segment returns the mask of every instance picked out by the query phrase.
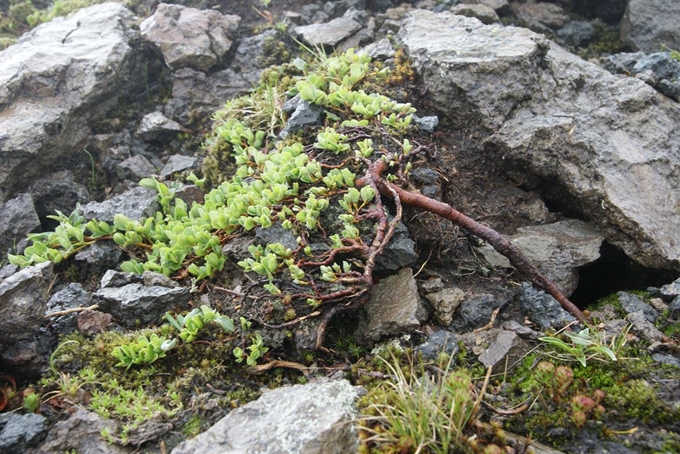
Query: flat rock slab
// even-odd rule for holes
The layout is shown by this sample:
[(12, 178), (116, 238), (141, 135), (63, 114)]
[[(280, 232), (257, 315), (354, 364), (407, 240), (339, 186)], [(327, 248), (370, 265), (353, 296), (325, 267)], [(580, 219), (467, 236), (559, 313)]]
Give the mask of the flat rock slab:
[(156, 199), (157, 193), (153, 189), (142, 187), (138, 187), (107, 200), (103, 202), (92, 202), (82, 207), (83, 216), (87, 219), (93, 219), (112, 223), (116, 214), (122, 214), (133, 220), (140, 221), (153, 216), (161, 208)]
[(204, 433), (184, 442), (172, 450), (172, 454), (243, 454), (337, 454), (357, 452), (358, 440), (355, 427), (351, 422), (356, 415), (354, 404), (362, 388), (352, 386), (347, 380), (318, 380), (305, 385), (288, 386), (265, 392), (257, 401), (251, 402), (233, 411)]
[(680, 15), (680, 3), (676, 0), (628, 0), (626, 10), (620, 26), (621, 32), (621, 39), (623, 43), (635, 49), (650, 53), (659, 51), (663, 47), (676, 50), (680, 48), (680, 27), (678, 27), (678, 19)]
[(88, 123), (98, 118), (115, 105), (119, 96), (144, 85), (144, 54), (131, 47), (140, 34), (132, 28), (136, 19), (131, 12), (119, 4), (105, 3), (81, 10), (66, 18), (58, 17), (25, 34), (17, 43), (0, 52), (0, 163), (0, 201), (5, 200), (38, 177), (52, 171), (55, 163), (75, 152), (81, 153), (89, 132)]
[(613, 75), (549, 42), (542, 36), (525, 29), (484, 24), (473, 18), (416, 10), (407, 15), (398, 37), (410, 54), (436, 107), (462, 125), (479, 124), (482, 133), (493, 134), (484, 145), (490, 159), (503, 160), (521, 172), (526, 172), (560, 189), (562, 201), (588, 218), (602, 233), (607, 241), (623, 250), (630, 258), (648, 267), (680, 269), (680, 162), (680, 107), (638, 79)]
[(140, 323), (145, 324), (157, 322), (162, 319), (165, 312), (180, 306), (184, 306), (190, 299), (189, 289), (184, 287), (172, 288), (161, 286), (145, 286), (136, 282), (122, 287), (108, 287), (99, 289), (93, 296), (93, 302), (99, 305), (102, 311), (112, 314), (118, 322), (127, 327), (134, 327)]
[(322, 24), (314, 24), (295, 27), (295, 34), (312, 46), (335, 46), (361, 29), (361, 24), (348, 15), (334, 19), (329, 22)]

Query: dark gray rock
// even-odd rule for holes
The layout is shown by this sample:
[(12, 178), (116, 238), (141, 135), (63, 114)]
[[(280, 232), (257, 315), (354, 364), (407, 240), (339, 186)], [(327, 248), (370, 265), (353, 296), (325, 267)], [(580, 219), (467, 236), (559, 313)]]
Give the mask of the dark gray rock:
[(453, 319), (453, 314), (465, 297), (465, 293), (461, 289), (454, 287), (448, 287), (432, 293), (426, 293), (425, 298), (432, 304), (434, 311), (434, 320), (441, 326), (446, 326), (450, 325)]
[(373, 287), (370, 300), (364, 306), (367, 316), (365, 323), (361, 323), (357, 331), (360, 338), (372, 341), (378, 341), (382, 336), (402, 334), (414, 331), (427, 319), (427, 312), (420, 300), (416, 283), (410, 268), (404, 268), (397, 274), (383, 279)]
[(0, 447), (0, 452), (5, 453), (23, 453), (29, 448), (37, 445), (45, 435), (47, 428), (47, 418), (38, 414), (25, 414), (9, 413), (0, 415)]
[(675, 80), (680, 79), (680, 62), (670, 56), (670, 51), (649, 54), (638, 59), (631, 71), (634, 74), (640, 73), (644, 71), (649, 70), (656, 74), (659, 79), (668, 79)]
[(591, 22), (585, 21), (570, 21), (563, 27), (556, 32), (557, 35), (561, 42), (574, 46), (584, 46), (592, 39), (595, 34), (595, 27)]
[(662, 353), (653, 353), (651, 356), (654, 361), (661, 364), (667, 365), (671, 365), (677, 368), (680, 368), (680, 359), (676, 356), (670, 354)]
[(620, 36), (622, 43), (636, 50), (647, 52), (655, 52), (664, 47), (671, 49), (680, 49), (680, 28), (678, 28), (677, 19), (680, 15), (680, 4), (675, 0), (628, 0), (626, 9), (620, 25)]
[(676, 296), (673, 300), (668, 306), (669, 312), (669, 317), (676, 320), (680, 318), (680, 296)]
[(679, 296), (680, 296), (680, 278), (669, 284), (663, 285), (659, 291), (661, 297), (666, 301), (670, 301)]
[(655, 88), (661, 93), (676, 101), (680, 101), (680, 80), (673, 81), (666, 79), (661, 79), (657, 84)]
[(108, 442), (99, 434), (105, 429), (114, 434), (116, 430), (116, 424), (113, 420), (105, 419), (94, 413), (81, 408), (74, 407), (78, 409), (65, 420), (57, 422), (50, 430), (44, 442), (38, 448), (27, 450), (24, 454), (62, 454), (66, 452), (76, 452), (86, 454), (129, 454), (135, 449), (131, 447), (122, 447)]
[(169, 277), (163, 274), (149, 271), (145, 271), (142, 275), (144, 286), (158, 286), (170, 288), (176, 288), (180, 286), (180, 284)]
[(524, 3), (514, 2), (509, 5), (513, 13), (519, 22), (534, 31), (541, 33), (549, 33), (564, 26), (570, 19), (569, 15), (558, 5), (553, 3), (538, 3), (530, 2)]
[(555, 328), (560, 328), (576, 319), (559, 305), (560, 304), (551, 296), (540, 290), (537, 290), (527, 283), (523, 283), (519, 299), (519, 306), (523, 314), (542, 329)]
[[(546, 225), (522, 227), (517, 230), (517, 234), (507, 237), (510, 242), (522, 251), (522, 253), (550, 279), (554, 281), (566, 295), (572, 294), (578, 284), (578, 268), (593, 262), (600, 257), (600, 247), (604, 238), (599, 232), (587, 223), (577, 220), (568, 220)], [(489, 264), (495, 267), (511, 267), (507, 258), (496, 251), (489, 244), (477, 249)]]
[(296, 237), (290, 229), (285, 229), (280, 222), (274, 222), (271, 227), (265, 229), (258, 227), (255, 232), (257, 240), (263, 245), (274, 243), (280, 243), (285, 247), (294, 250), (298, 248)]
[(323, 110), (321, 107), (303, 100), (298, 100), (295, 108), (279, 135), (281, 138), (285, 138), (292, 134), (302, 131), (307, 127), (318, 125), (322, 123), (324, 115)]
[(438, 172), (431, 168), (426, 166), (417, 166), (412, 169), (410, 176), (416, 182), (422, 184), (437, 184), (440, 180), (440, 176)]
[(0, 160), (2, 167), (0, 174), (0, 201), (5, 201), (38, 178), (54, 171), (56, 165), (61, 164), (75, 154), (80, 157), (90, 131), (88, 126), (102, 118), (109, 110), (117, 105), (118, 97), (127, 93), (136, 92), (145, 85), (145, 65), (154, 65), (157, 60), (143, 51), (138, 32), (133, 28), (137, 20), (131, 12), (119, 4), (105, 3), (82, 9), (66, 18), (59, 17), (28, 32), (14, 45), (3, 51), (0, 72)]
[(144, 141), (169, 141), (175, 138), (179, 132), (183, 130), (182, 126), (176, 122), (168, 118), (160, 112), (156, 111), (145, 115), (142, 119), (140, 124), (135, 134)]
[(116, 267), (121, 261), (123, 256), (123, 252), (113, 240), (101, 240), (79, 251), (74, 258), (74, 263), (81, 267), (86, 275), (90, 275), (99, 274)]
[(484, 326), (489, 323), (493, 311), (501, 305), (502, 301), (490, 294), (477, 294), (472, 296), (461, 302), (449, 328), (456, 333), (467, 333)]
[(76, 182), (73, 173), (67, 170), (63, 170), (39, 179), (30, 185), (28, 189), (33, 199), (36, 213), (42, 219), (49, 215), (54, 215), (57, 210), (67, 215), (73, 211), (78, 203), (83, 204), (90, 200), (90, 195), (88, 189), (82, 184)]
[(628, 313), (626, 318), (631, 324), (631, 331), (640, 337), (653, 343), (656, 342), (662, 342), (665, 338), (664, 334), (655, 327), (652, 323), (648, 321), (645, 315), (642, 311)]
[(93, 302), (98, 305), (102, 311), (112, 314), (121, 325), (128, 327), (133, 327), (143, 324), (159, 322), (167, 311), (178, 308), (185, 308), (191, 297), (188, 287), (170, 288), (158, 286), (146, 286), (135, 282), (121, 287), (108, 287), (99, 289), (93, 296)]
[[(90, 306), (92, 298), (91, 293), (85, 290), (80, 283), (69, 283), (66, 287), (54, 293), (47, 302), (45, 314), (46, 315), (81, 306), (86, 307)], [(73, 332), (77, 327), (77, 323), (78, 313), (73, 313), (53, 319), (50, 325), (50, 330), (62, 334), (67, 334)]]
[(234, 410), (205, 432), (182, 443), (172, 450), (172, 454), (186, 454), (200, 452), (204, 454), (233, 454), (250, 453), (273, 454), (304, 453), (309, 454), (336, 454), (356, 452), (358, 448), (358, 438), (353, 420), (356, 416), (355, 401), (362, 392), (361, 388), (355, 387), (345, 380), (334, 381), (322, 379), (304, 385), (286, 386), (266, 392), (257, 400)]
[(175, 173), (184, 171), (189, 172), (195, 165), (197, 161), (197, 158), (189, 156), (177, 155), (172, 155), (168, 160), (163, 168), (160, 173), (160, 176), (165, 179), (169, 178)]
[(82, 207), (82, 212), (86, 219), (95, 219), (112, 223), (116, 214), (122, 214), (126, 216), (131, 220), (142, 221), (147, 218), (154, 216), (156, 212), (160, 210), (160, 206), (157, 200), (157, 194), (155, 190), (143, 187), (136, 187), (131, 190), (107, 200), (103, 202), (92, 202)]
[(156, 9), (155, 13), (140, 24), (141, 33), (143, 37), (156, 45), (162, 53), (166, 63), (172, 70), (187, 67), (198, 70), (206, 71), (220, 62), (231, 48), (241, 17), (234, 15), (224, 15), (214, 10), (200, 10), (179, 5), (160, 3)]
[(129, 284), (134, 283), (143, 283), (143, 277), (137, 274), (133, 273), (129, 273), (117, 271), (110, 269), (102, 277), (100, 283), (100, 288), (117, 287), (122, 287)]
[(26, 192), (4, 203), (0, 203), (0, 237), (0, 256), (3, 256), (8, 251), (13, 254), (21, 253), (20, 248), (15, 248), (21, 240), (26, 238), (29, 233), (40, 231), (40, 221), (36, 212), (31, 195)]
[(642, 52), (636, 52), (634, 53), (619, 53), (608, 56), (602, 60), (603, 67), (614, 74), (628, 74), (632, 73), (633, 68), (639, 60), (645, 56), (646, 54)]
[(422, 117), (414, 116), (413, 120), (416, 126), (423, 131), (433, 133), (439, 122), (439, 118), (436, 116), (428, 116)]
[(635, 295), (627, 292), (619, 291), (617, 296), (622, 307), (627, 313), (638, 312), (642, 312), (647, 320), (652, 323), (655, 322), (659, 315), (658, 311)]
[(31, 337), (38, 329), (44, 320), (45, 309), (48, 301), (49, 289), (54, 276), (51, 262), (46, 262), (28, 267), (7, 278), (0, 283), (0, 343), (9, 344)]
[(383, 250), (383, 253), (378, 256), (376, 262), (376, 270), (386, 270), (393, 271), (403, 267), (413, 264), (418, 258), (415, 248), (415, 242), (409, 236), (408, 228), (401, 222), (399, 222), (390, 241)]
[(143, 178), (156, 174), (156, 168), (147, 158), (142, 155), (135, 155), (126, 159), (115, 166), (116, 174), (120, 180), (130, 180), (137, 182)]
[(514, 331), (500, 330), (488, 347), (478, 356), (478, 360), (486, 367), (492, 367), (492, 373), (503, 373), (508, 371), (516, 365), (527, 353), (531, 349), (531, 345), (518, 336)]
[(424, 360), (437, 360), (440, 353), (444, 352), (453, 357), (457, 355), (460, 349), (458, 344), (458, 340), (454, 334), (446, 330), (438, 330), (429, 335), (428, 339), (424, 343), (417, 346), (416, 351), (420, 352)]

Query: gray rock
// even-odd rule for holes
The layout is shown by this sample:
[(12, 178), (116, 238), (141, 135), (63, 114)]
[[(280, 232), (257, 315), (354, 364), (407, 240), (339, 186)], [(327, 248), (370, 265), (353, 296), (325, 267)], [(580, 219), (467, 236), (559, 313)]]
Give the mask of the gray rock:
[(67, 170), (63, 170), (39, 179), (30, 185), (28, 189), (33, 199), (36, 212), (40, 218), (55, 214), (57, 210), (68, 215), (76, 208), (77, 203), (83, 204), (90, 200), (90, 195), (88, 189), (82, 184), (76, 182), (73, 173)]
[(669, 284), (663, 285), (660, 290), (660, 294), (663, 299), (667, 301), (670, 301), (679, 296), (680, 296), (680, 278)]
[(206, 75), (205, 73), (188, 68), (183, 68), (173, 72), (172, 95), (164, 107), (163, 111), (167, 116), (176, 120), (185, 125), (189, 125), (205, 117), (210, 115), (223, 106), (225, 100), (234, 98), (245, 94), (252, 89), (252, 85), (245, 75), (237, 72), (230, 68)]
[(114, 268), (120, 263), (123, 256), (123, 252), (113, 240), (101, 240), (79, 251), (74, 258), (74, 262), (83, 269), (85, 274), (89, 275), (101, 273)]
[[(578, 268), (593, 262), (600, 257), (600, 247), (604, 237), (592, 227), (583, 221), (575, 220), (568, 220), (546, 225), (522, 227), (517, 229), (518, 233), (507, 237), (509, 241), (523, 252), (525, 256), (549, 278), (555, 282), (566, 295), (572, 294), (578, 284)], [(477, 249), (489, 264), (495, 267), (511, 267), (507, 258), (496, 251), (489, 244)]]
[(507, 0), (470, 0), (466, 3), (475, 4), (479, 4), (487, 6), (493, 9), (499, 14), (503, 14), (509, 11), (509, 4)]
[(434, 310), (434, 320), (441, 326), (446, 326), (450, 325), (453, 319), (453, 314), (465, 297), (465, 293), (461, 289), (454, 287), (449, 287), (435, 292), (426, 294), (425, 297), (432, 305)]
[(44, 436), (47, 429), (47, 418), (41, 415), (32, 413), (26, 414), (9, 413), (0, 415), (0, 447), (0, 452), (5, 453), (18, 453), (25, 452), (29, 447), (36, 446)]
[(576, 319), (560, 306), (560, 305), (554, 298), (543, 291), (537, 290), (527, 283), (523, 283), (519, 299), (519, 305), (523, 314), (534, 323), (542, 329), (555, 328), (560, 328)]
[(189, 67), (196, 70), (205, 71), (218, 64), (231, 48), (241, 17), (234, 15), (224, 15), (214, 10), (200, 10), (179, 5), (160, 3), (154, 14), (140, 24), (141, 36), (158, 46), (169, 68), (174, 69)]
[[(78, 283), (69, 283), (67, 286), (53, 294), (47, 303), (46, 308), (45, 315), (81, 306), (86, 307), (90, 306), (92, 298), (91, 293), (87, 291)], [(77, 327), (77, 313), (73, 313), (53, 319), (50, 329), (61, 334), (67, 334), (74, 331)]]
[(430, 116), (422, 117), (414, 116), (414, 122), (416, 126), (420, 129), (426, 132), (433, 133), (439, 122), (438, 116)]
[(533, 330), (529, 327), (518, 322), (514, 320), (510, 320), (510, 321), (503, 323), (502, 328), (506, 330), (511, 331), (515, 333), (522, 338), (528, 340), (536, 341), (541, 334)]
[(172, 155), (168, 160), (163, 168), (160, 173), (161, 177), (166, 179), (170, 177), (175, 173), (179, 172), (188, 171), (193, 168), (196, 163), (197, 158), (188, 156), (178, 155)]
[(617, 296), (622, 307), (628, 314), (635, 312), (642, 312), (647, 320), (652, 323), (654, 323), (659, 315), (658, 311), (635, 295), (627, 292), (619, 291), (621, 292), (617, 292)]
[(656, 84), (655, 88), (661, 93), (676, 101), (680, 101), (680, 80), (673, 81), (666, 79), (662, 79)]
[(479, 19), (482, 23), (488, 24), (500, 22), (499, 16), (493, 8), (482, 4), (461, 4), (451, 7), (449, 11), (454, 14), (469, 17), (473, 17)]
[(302, 131), (307, 127), (321, 124), (324, 116), (323, 110), (321, 107), (303, 100), (300, 100), (279, 135), (281, 138), (285, 138), (292, 134)]
[(65, 420), (57, 422), (50, 430), (45, 440), (38, 448), (29, 450), (24, 454), (62, 454), (66, 452), (73, 451), (84, 454), (128, 454), (135, 450), (131, 447), (123, 447), (108, 443), (100, 434), (102, 430), (107, 429), (114, 434), (116, 430), (116, 422), (103, 418), (95, 413), (77, 407), (76, 411)]
[(458, 340), (454, 334), (446, 330), (438, 330), (429, 335), (428, 339), (424, 343), (417, 346), (416, 351), (420, 352), (424, 360), (436, 360), (441, 352), (445, 352), (454, 358), (458, 353), (460, 349), (458, 344)]
[(116, 214), (123, 214), (132, 220), (141, 221), (146, 218), (154, 216), (156, 212), (160, 210), (160, 206), (156, 199), (157, 193), (153, 189), (142, 187), (136, 187), (136, 188), (114, 197), (103, 202), (92, 202), (82, 207), (82, 212), (86, 219), (95, 219), (112, 223)]
[(131, 180), (136, 182), (144, 178), (156, 174), (156, 169), (152, 163), (147, 158), (142, 155), (135, 155), (126, 159), (115, 166), (117, 176), (121, 180)]
[(359, 337), (372, 341), (378, 341), (383, 336), (400, 334), (411, 332), (420, 326), (427, 317), (426, 311), (423, 307), (419, 297), (416, 283), (410, 268), (404, 268), (397, 274), (383, 279), (372, 288), (371, 299), (364, 305), (367, 316), (366, 324), (362, 323), (358, 329)]
[(595, 27), (591, 22), (585, 21), (570, 21), (563, 27), (556, 32), (557, 35), (561, 42), (574, 46), (582, 46), (588, 43), (592, 39), (595, 34)]
[(59, 17), (28, 32), (14, 45), (3, 51), (0, 72), (0, 159), (3, 164), (0, 173), (0, 201), (5, 201), (37, 178), (53, 171), (56, 165), (74, 154), (81, 155), (90, 131), (87, 125), (97, 121), (116, 105), (119, 96), (144, 86), (144, 65), (155, 58), (137, 50), (139, 33), (133, 29), (136, 19), (130, 11), (118, 4), (106, 3), (82, 9), (66, 18)]
[(652, 359), (658, 363), (666, 365), (671, 365), (677, 368), (680, 368), (680, 359), (676, 356), (670, 354), (660, 353), (655, 353), (651, 355)]
[(179, 287), (179, 283), (175, 281), (169, 277), (159, 273), (149, 271), (145, 271), (142, 275), (143, 281), (145, 286), (158, 286), (170, 288), (175, 288)]
[(165, 139), (173, 139), (177, 134), (183, 130), (182, 126), (176, 122), (166, 117), (163, 113), (156, 111), (145, 115), (142, 119), (138, 128), (135, 134), (144, 141), (157, 141)]
[(288, 386), (265, 392), (257, 401), (251, 402), (231, 412), (207, 431), (181, 444), (172, 450), (172, 454), (186, 454), (200, 452), (204, 454), (226, 454), (230, 453), (275, 454), (303, 453), (308, 454), (335, 454), (355, 452), (358, 448), (358, 439), (355, 426), (352, 422), (356, 415), (354, 404), (362, 389), (354, 387), (347, 381), (318, 380), (305, 385)]
[(551, 3), (537, 3), (531, 2), (523, 3), (513, 2), (510, 6), (514, 14), (520, 23), (524, 24), (529, 28), (539, 33), (548, 32), (563, 27), (570, 19), (569, 15), (558, 5)]
[(296, 237), (291, 229), (285, 229), (280, 222), (274, 222), (270, 228), (265, 229), (258, 227), (255, 232), (257, 238), (262, 245), (273, 243), (280, 243), (285, 247), (294, 250), (298, 248), (298, 245)]
[(44, 262), (24, 269), (0, 282), (0, 343), (10, 344), (31, 337), (38, 329), (44, 320), (44, 315), (49, 293), (49, 288), (54, 276), (51, 262)]
[(471, 296), (460, 303), (459, 307), (451, 324), (450, 327), (455, 333), (466, 333), (484, 326), (489, 323), (493, 311), (501, 305), (502, 301), (490, 294), (477, 294)]
[(677, 19), (680, 15), (680, 4), (675, 0), (628, 0), (626, 9), (620, 25), (620, 36), (622, 43), (636, 50), (647, 52), (656, 52), (664, 46), (670, 49), (680, 49), (680, 30), (677, 23)]
[(440, 291), (444, 288), (444, 284), (441, 278), (437, 277), (431, 277), (425, 281), (420, 284), (422, 291), (429, 293)]
[(0, 203), (0, 236), (0, 256), (4, 257), (5, 253), (9, 250), (10, 253), (15, 254), (20, 253), (20, 250), (15, 250), (15, 245), (29, 234), (40, 230), (40, 221), (36, 212), (31, 195), (26, 192), (4, 203)]
[(322, 24), (314, 24), (295, 27), (294, 34), (300, 39), (313, 46), (324, 46), (335, 47), (342, 41), (348, 38), (362, 28), (361, 23), (355, 20), (350, 11), (347, 11), (344, 16), (334, 19), (329, 22)]
[(486, 349), (478, 356), (478, 360), (486, 367), (492, 367), (492, 373), (503, 373), (508, 371), (518, 363), (521, 359), (531, 348), (530, 344), (525, 341), (512, 331), (500, 330), (500, 331)]
[(647, 319), (642, 311), (629, 313), (626, 318), (631, 324), (631, 331), (637, 335), (651, 342), (662, 342), (665, 338), (664, 334), (660, 331), (650, 322)]
[(374, 60), (386, 60), (393, 57), (396, 52), (390, 40), (384, 38), (380, 40), (367, 45), (360, 50), (367, 53)]
[(670, 52), (666, 51), (667, 52), (659, 52), (640, 57), (632, 68), (631, 72), (634, 74), (640, 73), (647, 70), (650, 70), (657, 75), (659, 79), (668, 79), (675, 80), (680, 79), (680, 62), (670, 56)]
[(669, 317), (676, 320), (680, 318), (680, 296), (676, 296), (673, 300), (668, 306), (669, 312)]
[(642, 52), (637, 52), (633, 53), (619, 53), (608, 56), (602, 60), (603, 67), (614, 74), (630, 74), (637, 62), (639, 60), (645, 56), (646, 54)]
[(408, 228), (401, 222), (399, 222), (390, 241), (383, 250), (383, 253), (378, 256), (376, 262), (376, 270), (386, 270), (393, 271), (403, 267), (413, 264), (418, 258), (415, 248), (416, 244), (409, 236)]
[(147, 324), (157, 322), (161, 320), (166, 311), (180, 307), (186, 306), (191, 297), (188, 288), (181, 287), (177, 288), (171, 288), (159, 286), (146, 286), (135, 282), (121, 287), (108, 287), (99, 289), (93, 296), (93, 302), (99, 305), (100, 309), (113, 315), (120, 324), (127, 327), (134, 327), (140, 324)]

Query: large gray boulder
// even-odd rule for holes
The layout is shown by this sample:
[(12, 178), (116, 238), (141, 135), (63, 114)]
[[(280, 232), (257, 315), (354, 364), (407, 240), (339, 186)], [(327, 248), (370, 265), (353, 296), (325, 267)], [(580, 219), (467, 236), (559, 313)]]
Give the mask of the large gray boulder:
[(485, 151), (520, 172), (527, 172), (560, 191), (563, 201), (598, 227), (608, 242), (622, 249), (629, 257), (648, 267), (680, 269), (680, 164), (680, 107), (637, 79), (613, 75), (547, 41), (541, 36), (524, 29), (484, 25), (476, 19), (414, 10), (405, 20), (398, 36), (412, 56), (437, 107), (460, 125), (481, 125), (491, 137), (487, 140)]
[(358, 440), (355, 427), (352, 421), (356, 416), (355, 402), (362, 388), (352, 386), (347, 380), (334, 381), (322, 379), (303, 385), (288, 386), (265, 392), (262, 397), (233, 411), (204, 433), (182, 443), (173, 450), (171, 454), (239, 454), (243, 453), (258, 454), (337, 454), (357, 452)]
[(620, 27), (620, 36), (622, 43), (638, 50), (649, 53), (658, 52), (664, 47), (677, 50), (680, 46), (680, 28), (677, 23), (680, 16), (680, 3), (676, 0), (629, 0)]
[(0, 172), (0, 201), (5, 201), (38, 177), (47, 173), (73, 153), (81, 153), (86, 139), (90, 132), (87, 125), (99, 118), (117, 103), (118, 97), (145, 84), (144, 65), (145, 56), (133, 47), (140, 34), (133, 29), (136, 19), (130, 11), (118, 4), (106, 3), (81, 10), (66, 18), (60, 17), (38, 27), (26, 34), (15, 44), (0, 53)]

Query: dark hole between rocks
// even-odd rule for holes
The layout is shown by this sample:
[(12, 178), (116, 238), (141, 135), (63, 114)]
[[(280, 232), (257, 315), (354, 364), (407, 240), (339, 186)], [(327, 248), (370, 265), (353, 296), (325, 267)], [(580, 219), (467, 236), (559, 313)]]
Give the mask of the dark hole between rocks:
[(570, 298), (580, 309), (586, 309), (600, 299), (618, 291), (627, 290), (644, 290), (650, 287), (659, 287), (676, 279), (680, 273), (670, 270), (650, 269), (636, 263), (630, 259), (619, 249), (605, 241), (601, 248), (601, 257), (590, 265), (584, 267), (579, 270), (579, 285)]

